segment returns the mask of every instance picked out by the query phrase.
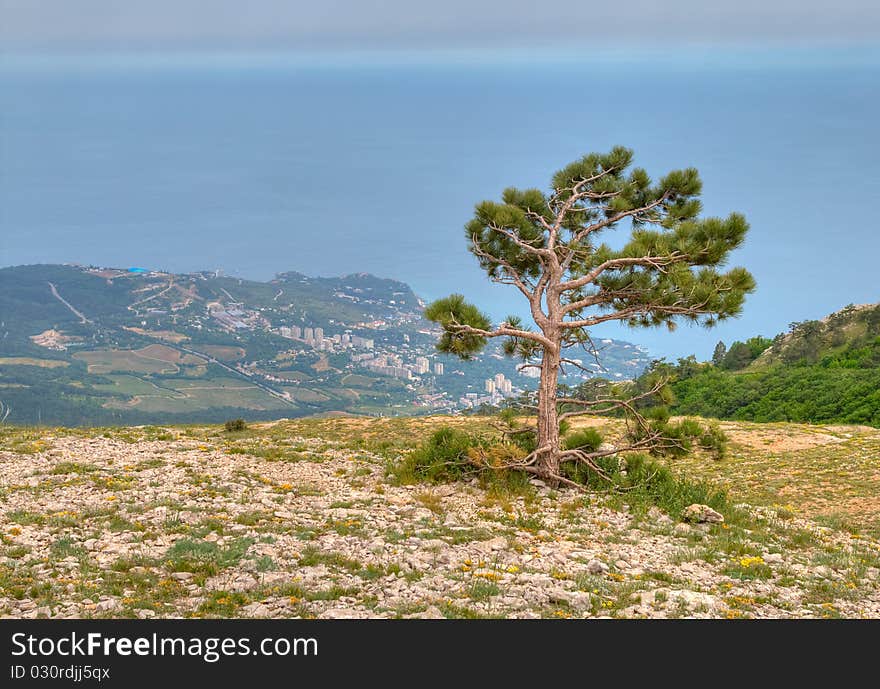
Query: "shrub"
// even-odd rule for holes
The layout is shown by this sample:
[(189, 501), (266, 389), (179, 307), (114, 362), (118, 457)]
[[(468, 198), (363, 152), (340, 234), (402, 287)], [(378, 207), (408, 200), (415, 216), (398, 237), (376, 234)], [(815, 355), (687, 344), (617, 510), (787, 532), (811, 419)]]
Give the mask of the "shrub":
[(238, 432), (246, 430), (247, 426), (245, 420), (241, 418), (227, 420), (224, 425), (226, 432)]
[[(677, 474), (661, 463), (643, 454), (628, 454), (624, 463), (615, 455), (598, 458), (594, 461), (612, 481), (612, 490), (625, 502), (635, 507), (656, 506), (678, 519), (686, 506), (695, 503), (705, 504), (721, 512), (729, 508), (726, 491), (704, 481), (693, 481)], [(582, 464), (568, 464), (563, 467), (564, 474), (567, 478), (599, 491), (609, 491), (609, 483)]]
[[(696, 441), (702, 449), (713, 452), (716, 459), (721, 459), (725, 456), (727, 448), (727, 436), (716, 422), (705, 425), (694, 419), (684, 419), (678, 422), (671, 422), (667, 420), (654, 420), (651, 424), (652, 429), (659, 432), (665, 441), (651, 450), (651, 454), (664, 456), (677, 457), (683, 456), (691, 452)], [(640, 427), (634, 435), (635, 440), (645, 435)]]
[(413, 480), (425, 480), (433, 482), (454, 480), (476, 470), (468, 456), (468, 451), (481, 443), (478, 439), (460, 430), (444, 426), (435, 431), (426, 442), (414, 450), (394, 472), (400, 480), (405, 482)]
[(678, 475), (667, 467), (642, 455), (627, 456), (626, 468), (627, 472), (625, 486), (630, 489), (626, 495), (632, 501), (646, 501), (661, 508), (672, 516), (678, 518), (686, 507), (694, 503), (705, 504), (723, 513), (729, 506), (726, 491), (705, 481), (695, 481)]
[(597, 450), (601, 445), (603, 441), (602, 436), (594, 429), (589, 428), (576, 431), (563, 439), (565, 449), (581, 449), (590, 452)]
[(728, 447), (728, 437), (717, 423), (709, 423), (702, 429), (702, 433), (699, 437), (699, 444), (702, 449), (713, 452), (715, 458), (720, 460), (726, 456)]
[[(610, 491), (634, 507), (656, 506), (678, 519), (686, 507), (694, 503), (706, 504), (719, 511), (731, 511), (726, 492), (708, 482), (691, 480), (677, 474), (659, 461), (651, 459), (646, 454), (628, 454), (624, 460), (617, 454), (595, 458), (594, 462), (611, 481), (611, 486), (607, 480), (582, 463), (565, 462), (561, 470), (565, 477), (587, 487), (603, 492)], [(403, 483), (452, 481), (471, 476), (480, 475), (486, 486), (521, 483), (521, 488), (528, 486), (529, 475), (514, 469), (503, 469), (524, 456), (522, 448), (515, 442), (492, 441), (449, 427), (441, 427), (397, 465), (389, 468), (389, 473)], [(695, 420), (686, 420), (670, 425), (671, 432), (688, 445), (696, 438), (702, 447), (715, 449), (723, 445), (726, 438), (717, 424), (705, 428)], [(581, 448), (589, 452), (597, 450), (604, 440), (598, 431), (589, 428), (570, 433), (564, 440), (566, 449)]]

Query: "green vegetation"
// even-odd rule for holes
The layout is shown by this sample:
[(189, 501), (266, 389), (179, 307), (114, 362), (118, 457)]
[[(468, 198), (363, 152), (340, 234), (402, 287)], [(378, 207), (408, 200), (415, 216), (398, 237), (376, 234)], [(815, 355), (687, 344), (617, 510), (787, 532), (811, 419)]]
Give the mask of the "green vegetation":
[(183, 538), (170, 547), (166, 554), (166, 563), (172, 571), (204, 574), (209, 576), (238, 563), (253, 542), (245, 538), (236, 539), (229, 546), (221, 547), (213, 542)]
[(671, 409), (677, 414), (762, 422), (789, 421), (817, 423), (847, 423), (880, 426), (880, 304), (862, 307), (847, 307), (824, 320), (792, 324), (791, 330), (771, 341), (761, 337), (735, 343), (713, 363), (699, 363), (692, 357), (681, 359), (674, 365), (658, 361), (645, 376), (663, 374), (671, 377), (675, 401)]
[[(625, 457), (609, 454), (594, 460), (598, 472), (585, 464), (571, 464), (564, 467), (564, 477), (587, 489), (613, 493), (629, 504), (636, 506), (656, 506), (676, 517), (690, 504), (699, 503), (727, 511), (729, 507), (726, 490), (704, 480), (691, 480), (670, 469), (667, 465), (640, 453), (629, 453)], [(431, 483), (455, 481), (465, 477), (478, 475), (488, 484), (513, 490), (525, 475), (511, 467), (525, 452), (515, 444), (484, 434), (478, 435), (447, 426), (439, 428), (401, 461), (391, 465), (389, 472), (397, 481), (405, 483), (420, 481)], [(686, 442), (690, 438), (697, 438), (700, 447), (715, 451), (718, 443), (726, 443), (726, 437), (717, 425), (708, 430), (692, 419), (673, 425), (678, 434), (677, 441)], [(564, 438), (564, 446), (596, 449), (603, 443), (603, 437), (594, 427), (570, 431)], [(684, 454), (691, 449), (690, 444), (676, 446), (677, 454)]]
[[(606, 153), (589, 153), (553, 174), (548, 190), (505, 188), (499, 201), (479, 202), (464, 230), (468, 248), (491, 281), (516, 287), (524, 301), (521, 305), (528, 320), (512, 314), (494, 328), (488, 316), (458, 293), (435, 301), (425, 309), (425, 317), (443, 328), (436, 349), (468, 360), (484, 349), (491, 338), (503, 338), (503, 352), (540, 369), (533, 448), (523, 460), (533, 473), (558, 483), (564, 464), (581, 466), (607, 454), (562, 447), (560, 422), (577, 413), (596, 414), (606, 403), (601, 400), (558, 399), (558, 382), (568, 349), (590, 351), (590, 329), (604, 322), (622, 322), (634, 327), (666, 326), (673, 329), (681, 320), (709, 327), (740, 313), (747, 294), (755, 290), (754, 277), (742, 266), (723, 270), (731, 252), (743, 244), (749, 227), (744, 215), (734, 212), (725, 217), (701, 217), (702, 182), (695, 168), (673, 170), (653, 181), (644, 168), (633, 167), (634, 151), (617, 145)], [(610, 408), (626, 412), (643, 431), (626, 449), (648, 449), (657, 440), (664, 441), (659, 428), (651, 428), (638, 417), (636, 402), (645, 396), (616, 400)], [(609, 243), (608, 234), (621, 228), (629, 234), (627, 240)], [(559, 404), (581, 406), (581, 411), (560, 414)], [(661, 393), (661, 384), (644, 395)]]
[[(723, 513), (729, 520), (733, 515), (726, 490), (708, 481), (688, 478), (673, 470), (665, 464), (641, 454), (634, 454), (626, 457), (625, 463), (614, 458), (599, 459), (601, 468), (611, 477), (619, 499), (633, 507), (644, 509), (656, 506), (673, 517), (680, 518), (684, 509), (691, 504), (705, 504)], [(597, 490), (608, 490), (608, 483), (604, 482), (593, 472), (581, 472), (579, 476), (571, 474)]]
[(247, 425), (244, 419), (240, 418), (235, 419), (227, 420), (224, 425), (225, 431), (229, 433), (236, 432), (240, 432), (246, 430)]
[[(218, 277), (212, 273), (173, 274), (164, 272), (133, 274), (122, 270), (50, 265), (0, 267), (0, 312), (3, 316), (3, 336), (0, 340), (0, 403), (9, 424), (74, 426), (217, 423), (240, 416), (251, 422), (343, 411), (371, 416), (423, 414), (432, 406), (417, 402), (419, 396), (447, 394), (441, 404), (450, 406), (497, 372), (517, 380), (516, 362), (494, 358), (501, 345), (466, 363), (433, 353), (435, 338), (429, 333), (419, 300), (406, 284), (362, 274), (317, 279), (289, 272), (268, 283)], [(401, 355), (410, 366), (418, 355), (430, 356), (446, 366), (444, 376), (427, 375), (411, 382), (375, 372), (352, 360), (353, 353), (364, 354), (368, 349), (320, 351), (303, 342), (280, 336), (280, 327), (323, 327), (327, 336), (346, 334), (374, 341), (373, 355)], [(603, 354), (603, 362), (610, 370), (631, 375), (648, 361), (643, 353), (632, 345), (613, 343)], [(82, 318), (53, 294), (52, 288), (81, 314)]]
[(420, 446), (410, 453), (400, 466), (395, 471), (399, 478), (423, 480), (431, 482), (455, 480), (468, 473), (474, 473), (477, 469), (470, 461), (468, 453), (473, 448), (484, 443), (474, 436), (463, 431), (448, 427), (442, 427), (436, 431)]

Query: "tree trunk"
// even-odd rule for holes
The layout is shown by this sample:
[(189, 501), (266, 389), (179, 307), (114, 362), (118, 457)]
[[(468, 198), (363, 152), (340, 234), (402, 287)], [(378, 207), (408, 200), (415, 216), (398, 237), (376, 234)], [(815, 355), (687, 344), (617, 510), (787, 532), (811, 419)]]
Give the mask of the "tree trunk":
[(537, 447), (545, 449), (539, 453), (535, 466), (539, 470), (548, 475), (558, 475), (560, 471), (560, 442), (557, 405), (557, 391), (560, 362), (560, 353), (545, 348), (541, 369), (540, 384), (538, 394), (538, 428)]

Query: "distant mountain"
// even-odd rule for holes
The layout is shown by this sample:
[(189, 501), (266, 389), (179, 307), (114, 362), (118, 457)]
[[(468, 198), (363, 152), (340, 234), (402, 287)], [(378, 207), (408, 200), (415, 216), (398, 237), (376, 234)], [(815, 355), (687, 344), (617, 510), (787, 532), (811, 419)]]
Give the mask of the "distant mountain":
[[(334, 412), (380, 415), (450, 412), (496, 402), (534, 386), (531, 369), (517, 369), (517, 362), (503, 357), (496, 341), (477, 359), (465, 363), (435, 352), (438, 331), (422, 315), (424, 304), (407, 284), (362, 273), (337, 277), (311, 277), (291, 271), (263, 283), (206, 272), (178, 274), (138, 267), (124, 268), (70, 265), (32, 265), (0, 269), (0, 400), (12, 408), (9, 422), (76, 425), (208, 422), (234, 417), (275, 418)], [(597, 362), (586, 352), (581, 357), (582, 366), (608, 378), (634, 378), (650, 361), (644, 349), (625, 342), (601, 340)], [(566, 382), (575, 383), (591, 374), (573, 368)]]

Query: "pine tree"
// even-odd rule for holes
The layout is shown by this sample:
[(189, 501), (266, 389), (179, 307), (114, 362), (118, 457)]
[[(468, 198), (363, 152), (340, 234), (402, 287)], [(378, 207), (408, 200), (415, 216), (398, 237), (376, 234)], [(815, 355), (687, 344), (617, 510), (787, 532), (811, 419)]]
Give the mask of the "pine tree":
[(723, 341), (719, 341), (716, 345), (713, 352), (712, 358), (712, 362), (714, 366), (720, 367), (727, 353), (727, 347)]
[[(754, 290), (754, 278), (743, 268), (720, 271), (732, 250), (742, 245), (749, 225), (741, 214), (733, 213), (726, 218), (701, 218), (701, 181), (695, 168), (672, 171), (654, 183), (643, 168), (631, 168), (633, 152), (620, 146), (605, 154), (590, 153), (554, 174), (549, 194), (536, 189), (506, 188), (500, 202), (480, 202), (465, 229), (469, 249), (492, 281), (516, 288), (526, 302), (534, 328), (513, 315), (494, 328), (488, 316), (458, 293), (429, 304), (424, 314), (444, 329), (437, 349), (467, 359), (483, 349), (489, 338), (506, 337), (504, 351), (540, 366), (535, 450), (516, 465), (532, 473), (558, 482), (564, 462), (582, 462), (592, 466), (602, 451), (561, 447), (559, 423), (565, 417), (619, 408), (634, 410), (635, 400), (579, 400), (558, 395), (558, 379), (562, 366), (576, 363), (565, 353), (574, 346), (591, 350), (590, 328), (616, 320), (632, 326), (666, 326), (672, 329), (680, 318), (707, 326), (740, 313), (746, 294)], [(601, 236), (629, 221), (632, 235), (621, 249), (600, 241)], [(646, 430), (630, 448), (645, 448), (658, 436)], [(559, 412), (560, 405), (582, 405), (580, 411)]]

